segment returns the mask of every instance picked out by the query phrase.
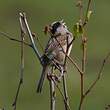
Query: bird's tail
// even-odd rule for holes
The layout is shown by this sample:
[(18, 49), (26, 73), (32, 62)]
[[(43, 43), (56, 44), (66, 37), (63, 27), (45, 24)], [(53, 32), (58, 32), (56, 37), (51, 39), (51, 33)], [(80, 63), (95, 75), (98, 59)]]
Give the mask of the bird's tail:
[(43, 67), (42, 73), (40, 79), (38, 83), (37, 89), (37, 93), (41, 93), (42, 91), (42, 89), (45, 77), (48, 72), (48, 66), (44, 66), (46, 67)]

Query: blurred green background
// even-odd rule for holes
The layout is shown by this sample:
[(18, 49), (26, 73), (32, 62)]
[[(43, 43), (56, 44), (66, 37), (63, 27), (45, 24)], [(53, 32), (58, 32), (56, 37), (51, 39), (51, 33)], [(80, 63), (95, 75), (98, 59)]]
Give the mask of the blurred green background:
[[(77, 0), (0, 0), (0, 30), (6, 32), (15, 38), (20, 38), (19, 19), (19, 12), (26, 12), (31, 30), (36, 33), (37, 37), (38, 35), (44, 47), (48, 38), (48, 37), (44, 35), (43, 30), (45, 25), (49, 24), (54, 21), (64, 19), (68, 26), (71, 31), (72, 31), (73, 26), (78, 19), (78, 10), (75, 5), (76, 5)], [(109, 15), (110, 7), (110, 0), (97, 0), (92, 2), (92, 6), (93, 10), (93, 14), (88, 25), (88, 30), (87, 34), (88, 38), (88, 48), (87, 46), (88, 51), (87, 64), (85, 78), (85, 90), (91, 83), (95, 79), (103, 59), (110, 49), (110, 28), (109, 30), (110, 24), (110, 13)], [(8, 110), (13, 110), (11, 105), (13, 101), (16, 91), (17, 85), (19, 80), (20, 56), (20, 45), (12, 41), (7, 40), (0, 35), (0, 108), (4, 107)], [(49, 90), (48, 81), (45, 82), (44, 88), (42, 94), (36, 94), (36, 86), (40, 76), (41, 71), (41, 67), (33, 51), (29, 47), (25, 46), (25, 63), (24, 82), (18, 99), (17, 110), (41, 110), (46, 109), (44, 110), (49, 110)], [(110, 59), (106, 65), (101, 79), (86, 99), (85, 99), (83, 107), (84, 110), (104, 110), (105, 106), (110, 103), (110, 88), (109, 84), (110, 82), (110, 73), (109, 75), (110, 67)], [(69, 63), (67, 79), (70, 102), (72, 110), (77, 110), (79, 102), (80, 88), (79, 82), (80, 82), (79, 78), (80, 78), (79, 74), (73, 66)], [(74, 44), (73, 50), (72, 51), (71, 56), (73, 55), (79, 59), (78, 62), (79, 64), (81, 60), (81, 49), (80, 45), (81, 45), (80, 39), (77, 39)], [(62, 98), (57, 90), (57, 110), (63, 110)], [(85, 2), (85, 8), (87, 3)]]

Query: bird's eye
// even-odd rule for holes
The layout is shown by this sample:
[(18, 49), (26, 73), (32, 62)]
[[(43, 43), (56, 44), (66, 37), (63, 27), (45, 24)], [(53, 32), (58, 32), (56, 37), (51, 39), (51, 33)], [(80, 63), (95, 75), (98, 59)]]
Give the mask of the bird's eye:
[(63, 25), (64, 28), (67, 26)]
[(65, 25), (63, 25), (63, 28), (67, 28), (67, 26)]

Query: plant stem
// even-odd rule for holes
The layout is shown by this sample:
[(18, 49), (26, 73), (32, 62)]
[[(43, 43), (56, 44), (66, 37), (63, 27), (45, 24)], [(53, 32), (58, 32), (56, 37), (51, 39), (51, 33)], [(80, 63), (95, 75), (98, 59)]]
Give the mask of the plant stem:
[(66, 105), (69, 105), (68, 92), (67, 91), (66, 78), (64, 73), (63, 78), (63, 87), (64, 95), (66, 102), (66, 104), (64, 100), (65, 107), (65, 110), (68, 110), (68, 106)]
[[(13, 37), (4, 32), (0, 31), (0, 34), (4, 36), (2, 37), (4, 37), (12, 41), (14, 41), (20, 43), (22, 42), (26, 45), (30, 47), (32, 47), (31, 44), (28, 43), (24, 41), (16, 39)], [(0, 37), (1, 37), (1, 36), (0, 35)]]
[(25, 13), (20, 13), (21, 20), (24, 32), (27, 34), (29, 35), (27, 36), (29, 36), (32, 47), (36, 55), (39, 60), (39, 61), (42, 65), (41, 56), (35, 44), (32, 34), (27, 21)]
[[(82, 108), (83, 99), (84, 89), (84, 78), (85, 68), (86, 56), (86, 52), (85, 45), (86, 47), (84, 40), (85, 38), (84, 33), (81, 35), (82, 39), (82, 71), (83, 73), (80, 72), (80, 99), (79, 110), (83, 109)], [(79, 22), (82, 27), (83, 21), (83, 0), (78, 0), (78, 5), (77, 5), (79, 8)]]
[(67, 62), (67, 58), (69, 47), (73, 44), (70, 44), (74, 42), (72, 41), (69, 45), (69, 38), (67, 36), (66, 42), (67, 40), (67, 45), (65, 57), (64, 66), (63, 64), (64, 68), (64, 71), (66, 72), (63, 72), (63, 87), (64, 95), (66, 102), (66, 104), (64, 100), (65, 107), (65, 110), (68, 110), (68, 106), (66, 105), (69, 105), (70, 107), (69, 100), (67, 89), (66, 78), (65, 74), (67, 72), (66, 67)]
[(16, 95), (14, 101), (12, 105), (14, 108), (14, 110), (16, 110), (17, 102), (17, 101), (19, 94), (22, 83), (23, 85), (23, 80), (24, 66), (24, 42), (23, 44), (24, 38), (24, 34), (21, 28), (21, 42), (22, 40), (21, 45), (21, 61), (20, 74), (20, 78), (17, 90)]
[(88, 3), (86, 11), (85, 19), (83, 23), (83, 27), (88, 23), (88, 19), (87, 21), (88, 17), (87, 19), (88, 13), (90, 9), (92, 0), (89, 0)]
[(109, 52), (104, 59), (99, 70), (98, 74), (96, 78), (90, 86), (86, 91), (84, 95), (84, 97), (88, 95), (91, 91), (93, 88), (97, 83), (101, 77), (102, 73), (102, 72), (107, 61), (110, 56), (110, 52)]
[(54, 83), (54, 84), (63, 98), (64, 101), (68, 108), (68, 110), (71, 110), (70, 105), (68, 105), (64, 95), (63, 93), (55, 81), (54, 78), (50, 77), (50, 78)]
[[(55, 110), (55, 102), (56, 98), (55, 89), (55, 85), (52, 79), (49, 79), (50, 89), (50, 110)], [(52, 75), (53, 73), (53, 67), (51, 73)]]

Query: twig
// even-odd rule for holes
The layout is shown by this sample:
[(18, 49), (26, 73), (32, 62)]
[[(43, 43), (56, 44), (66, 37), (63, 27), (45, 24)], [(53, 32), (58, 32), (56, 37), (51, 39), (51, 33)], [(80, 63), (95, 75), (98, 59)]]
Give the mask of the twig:
[[(85, 38), (83, 34), (84, 34), (83, 32), (81, 36), (82, 38), (82, 42), (83, 50), (82, 48), (83, 53), (82, 58), (82, 72), (84, 73), (80, 73), (80, 93), (81, 91), (80, 95), (81, 93), (80, 98), (79, 110), (81, 110), (83, 100), (84, 88), (84, 78), (83, 78), (85, 71), (85, 62), (86, 58), (85, 54), (86, 56), (85, 45), (84, 38)], [(78, 4), (77, 5), (79, 9), (79, 22), (82, 27), (83, 21), (83, 2), (82, 4), (83, 0), (78, 0)]]
[(83, 47), (82, 52), (83, 52), (82, 59), (82, 68), (83, 74), (80, 74), (80, 81), (81, 91), (81, 95), (79, 107), (79, 110), (81, 110), (82, 105), (83, 101), (83, 96), (84, 98), (83, 94), (84, 96), (84, 76), (86, 63), (86, 57), (87, 51), (86, 47), (87, 41), (85, 36), (82, 36), (82, 47), (83, 45), (82, 49)]
[(100, 69), (98, 75), (91, 85), (86, 91), (83, 95), (80, 101), (79, 110), (81, 109), (83, 102), (85, 98), (91, 91), (97, 83), (101, 77), (102, 73), (102, 72), (107, 61), (110, 56), (110, 53), (108, 53), (106, 57), (105, 57), (103, 61)]
[[(22, 83), (23, 85), (23, 80), (24, 66), (24, 42), (23, 44), (24, 38), (24, 33), (21, 27), (21, 42), (22, 40), (21, 45), (21, 61), (20, 74), (20, 79), (17, 90), (16, 95), (14, 101), (12, 105), (14, 108), (14, 110), (16, 110), (17, 102), (18, 97), (20, 90)], [(21, 22), (21, 17), (20, 19), (20, 24)]]
[[(49, 79), (50, 91), (50, 106), (51, 110), (55, 110), (55, 102), (56, 98), (55, 89), (55, 85), (53, 81), (54, 80), (52, 80), (48, 78)], [(50, 74), (53, 74), (53, 66), (51, 72)]]
[[(87, 49), (86, 50), (87, 44), (87, 39), (85, 35), (84, 34), (84, 26), (83, 28), (83, 32), (81, 36), (82, 38), (82, 72), (84, 73), (80, 73), (80, 90), (81, 94), (80, 99), (79, 110), (83, 109), (82, 108), (83, 99), (84, 95), (84, 76), (86, 63), (86, 59)], [(78, 2), (78, 6), (80, 11), (79, 10), (80, 16), (79, 14), (80, 18), (79, 16), (79, 22), (82, 27), (83, 25), (83, 0), (79, 0)], [(92, 0), (89, 0), (86, 13), (85, 20), (84, 22), (86, 22), (87, 18), (87, 16), (89, 9), (91, 1)]]
[(81, 94), (80, 99), (79, 110), (81, 110), (82, 105), (83, 101), (83, 96), (84, 92), (83, 94), (84, 90), (84, 83), (83, 78), (83, 74), (80, 74), (80, 88)]
[[(20, 43), (23, 41), (20, 40), (16, 39), (13, 37), (4, 32), (0, 31), (0, 34), (4, 36), (2, 37), (5, 37), (10, 40), (13, 41)], [(24, 41), (23, 42), (24, 44), (30, 47), (32, 47), (31, 44), (28, 43)]]
[(69, 56), (67, 56), (69, 60), (74, 66), (80, 74), (83, 74), (83, 72), (75, 61), (73, 60), (74, 58), (73, 59)]
[(54, 84), (52, 80), (50, 80), (50, 91), (51, 103), (51, 108), (50, 106), (51, 110), (55, 110), (55, 89)]
[(21, 20), (22, 24), (22, 30), (26, 33), (24, 34), (28, 34), (28, 36), (29, 36), (32, 47), (37, 57), (38, 58), (40, 63), (41, 63), (42, 65), (41, 56), (35, 44), (32, 34), (27, 21), (25, 13), (20, 13)]
[(97, 83), (101, 77), (102, 73), (102, 72), (107, 61), (110, 56), (110, 53), (108, 53), (104, 59), (103, 61), (100, 69), (98, 75), (95, 80), (94, 82), (93, 80), (93, 82), (89, 88), (87, 90), (84, 95), (84, 97), (88, 95), (91, 91), (93, 88)]
[[(68, 109), (67, 103), (70, 107), (69, 100), (67, 89), (66, 78), (64, 72), (63, 75), (64, 73), (63, 78), (63, 87), (64, 95), (66, 100), (66, 104), (64, 100), (65, 107), (65, 110), (69, 110)], [(69, 44), (68, 35), (66, 41), (67, 41), (67, 45), (65, 57), (64, 64), (64, 71), (67, 72), (66, 69), (67, 58), (69, 47), (72, 45), (73, 41)]]
[[(86, 60), (87, 56), (86, 57), (87, 51), (87, 38), (84, 34), (84, 32), (83, 32), (82, 37), (82, 51), (83, 55), (82, 56), (82, 68), (83, 74), (80, 74), (80, 80), (81, 92), (81, 96), (80, 100), (79, 109), (80, 110), (82, 109), (82, 105), (85, 97), (86, 95), (85, 94), (87, 93), (84, 93), (84, 76), (86, 64)], [(88, 20), (88, 13), (90, 8), (91, 2), (93, 0), (88, 0), (88, 5), (87, 6), (86, 13), (84, 21), (83, 22), (83, 18), (81, 18), (82, 14), (83, 14), (82, 9), (82, 5), (83, 5), (81, 1), (80, 3), (82, 4), (79, 5), (80, 11), (80, 19), (82, 19), (81, 22), (82, 20), (81, 24), (82, 23), (81, 25), (83, 26), (83, 30), (84, 31), (84, 26), (87, 24)]]
[(70, 105), (69, 107), (68, 103), (66, 103), (67, 102), (64, 95), (63, 94), (63, 93), (53, 78), (50, 76), (49, 78), (53, 81), (56, 87), (60, 93), (63, 98), (63, 100), (64, 100), (67, 105), (68, 109), (69, 110), (71, 110)]
[(68, 110), (68, 106), (67, 105), (71, 106), (69, 105), (69, 101), (67, 89), (66, 78), (64, 73), (63, 78), (63, 87), (64, 95), (66, 102), (66, 104), (64, 100), (65, 107), (65, 110)]
[(89, 10), (90, 10), (90, 7), (92, 0), (89, 0), (88, 3), (86, 12), (85, 19), (83, 23), (83, 28), (88, 22), (88, 18), (87, 18)]

